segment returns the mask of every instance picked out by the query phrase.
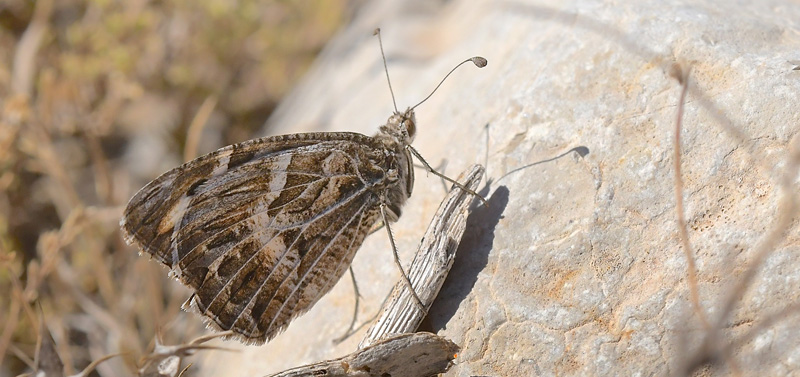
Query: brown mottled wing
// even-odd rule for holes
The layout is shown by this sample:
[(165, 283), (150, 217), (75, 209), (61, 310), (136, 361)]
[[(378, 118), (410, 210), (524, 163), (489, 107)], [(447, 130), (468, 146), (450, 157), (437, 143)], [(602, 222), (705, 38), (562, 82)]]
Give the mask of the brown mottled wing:
[(373, 190), (384, 182), (383, 151), (373, 138), (353, 133), (315, 133), (288, 135), (254, 140), (226, 147), (169, 171), (147, 185), (132, 198), (125, 211), (121, 224), (128, 240), (169, 267), (178, 280), (196, 290), (191, 303), (219, 329), (235, 331), (248, 343), (263, 343), (284, 329), (294, 317), (305, 312), (334, 285), (344, 273), (369, 230), (379, 216), (379, 198)]

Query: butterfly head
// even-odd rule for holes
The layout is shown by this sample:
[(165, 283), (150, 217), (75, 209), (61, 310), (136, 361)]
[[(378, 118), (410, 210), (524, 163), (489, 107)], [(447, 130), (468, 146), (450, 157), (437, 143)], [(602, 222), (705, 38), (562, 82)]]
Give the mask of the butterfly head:
[(415, 136), (416, 130), (416, 124), (415, 113), (411, 107), (404, 112), (396, 112), (390, 117), (385, 125), (381, 127), (381, 132), (388, 135), (406, 145), (411, 144)]

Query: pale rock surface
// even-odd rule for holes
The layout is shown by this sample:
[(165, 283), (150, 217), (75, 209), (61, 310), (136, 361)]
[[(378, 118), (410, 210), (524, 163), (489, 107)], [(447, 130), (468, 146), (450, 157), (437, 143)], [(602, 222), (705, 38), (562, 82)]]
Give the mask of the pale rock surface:
[[(454, 64), (480, 54), (489, 60), (487, 68), (461, 67), (417, 113), (418, 133), (414, 145), (434, 167), (446, 159), (446, 173), (454, 176), (473, 163), (486, 164), (490, 183), (483, 191), (492, 206), (473, 211), (453, 269), (422, 328), (448, 337), (463, 348), (451, 376), (671, 375), (680, 373), (682, 363), (697, 350), (705, 331), (690, 305), (686, 261), (676, 227), (673, 158), (673, 136), (680, 86), (668, 73), (674, 61), (690, 67), (695, 89), (688, 99), (682, 136), (687, 220), (697, 258), (701, 304), (711, 318), (719, 314), (721, 298), (746, 269), (757, 245), (780, 213), (778, 182), (784, 171), (789, 143), (800, 128), (800, 74), (789, 61), (800, 60), (800, 3), (787, 1), (731, 2), (705, 1), (681, 2), (660, 1), (612, 2), (592, 1), (506, 2), (456, 0), (447, 2), (369, 2), (349, 27), (334, 39), (305, 80), (270, 121), (264, 135), (310, 131), (354, 131), (373, 135), (393, 110), (373, 29), (380, 25), (399, 110), (422, 100)], [(263, 347), (244, 347), (232, 342), (219, 342), (242, 352), (206, 354), (200, 361), (203, 375), (256, 376), (351, 353), (365, 330), (338, 345), (331, 344), (350, 322), (353, 300), (350, 278), (344, 277), (331, 293), (278, 337)], [(754, 328), (770, 314), (800, 300), (800, 251), (797, 227), (790, 228), (725, 322), (722, 345)], [(796, 315), (763, 330), (731, 356), (744, 375), (800, 375), (800, 341)], [(385, 231), (369, 236), (353, 263), (363, 296), (359, 321), (373, 315), (398, 277)], [(406, 265), (445, 192), (440, 180), (418, 169), (415, 191), (393, 231)], [(702, 98), (718, 107), (746, 135), (743, 141), (730, 136), (703, 103)], [(703, 373), (724, 375), (732, 372), (727, 365)]]

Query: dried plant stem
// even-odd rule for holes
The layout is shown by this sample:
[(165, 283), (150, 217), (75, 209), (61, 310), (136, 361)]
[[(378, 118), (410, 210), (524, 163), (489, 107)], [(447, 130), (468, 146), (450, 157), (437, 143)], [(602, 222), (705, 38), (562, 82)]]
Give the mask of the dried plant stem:
[(124, 326), (116, 315), (95, 302), (74, 283), (78, 281), (76, 272), (68, 264), (64, 263), (58, 266), (58, 275), (60, 282), (67, 290), (74, 299), (76, 304), (93, 319), (97, 326), (107, 331), (107, 333), (114, 334), (120, 339), (124, 340), (125, 346), (133, 349), (137, 348), (137, 334), (134, 328)]
[[(592, 19), (581, 14), (562, 11), (556, 8), (529, 4), (520, 4), (516, 2), (502, 2), (503, 6), (512, 10), (546, 22), (557, 22), (572, 28), (579, 28), (604, 36), (609, 40), (614, 42), (623, 49), (640, 58), (645, 62), (659, 67), (665, 72), (670, 72), (674, 67), (674, 55), (665, 56), (624, 31), (610, 26), (600, 21)], [(698, 106), (708, 111), (725, 133), (740, 145), (746, 145), (751, 138), (726, 115), (699, 86), (694, 85), (689, 87), (689, 92), (695, 100)], [(746, 147), (750, 162), (769, 171), (771, 167), (764, 155), (752, 145)]]
[[(759, 331), (790, 315), (800, 312), (800, 304), (795, 303), (786, 307), (782, 310), (767, 317), (745, 334), (724, 347), (719, 346), (721, 336), (720, 332), (725, 327), (725, 323), (733, 312), (734, 306), (750, 285), (766, 259), (779, 244), (790, 227), (798, 210), (798, 204), (795, 195), (794, 182), (800, 169), (800, 138), (796, 138), (789, 146), (789, 155), (783, 174), (779, 180), (782, 196), (778, 205), (779, 211), (775, 220), (767, 233), (758, 244), (748, 266), (740, 278), (736, 280), (724, 298), (717, 316), (710, 327), (696, 355), (688, 361), (684, 370), (686, 374), (691, 374), (707, 363), (713, 363), (722, 357), (731, 367), (733, 375), (741, 374), (735, 359), (731, 356), (734, 349), (741, 346), (758, 334)], [(681, 97), (676, 134), (676, 192), (682, 192), (682, 181), (680, 184), (679, 141), (680, 122), (682, 117), (682, 106), (687, 83), (683, 81), (684, 89)], [(685, 221), (681, 221), (682, 240), (688, 251), (688, 237)], [(682, 217), (682, 202), (678, 193), (679, 217)], [(723, 123), (728, 119), (720, 113), (723, 118), (717, 121)], [(733, 132), (734, 136), (744, 136), (738, 132)], [(733, 125), (728, 121), (728, 126)]]
[(421, 332), (409, 334), (400, 334), (380, 341), (368, 347), (361, 349), (341, 358), (298, 367), (271, 375), (270, 377), (288, 377), (331, 376), (344, 377), (381, 376), (404, 377), (437, 375), (446, 372), (459, 351), (459, 347), (450, 341), (444, 338), (431, 333)]
[(780, 210), (776, 220), (764, 239), (759, 243), (754, 256), (747, 269), (733, 287), (724, 303), (717, 322), (719, 327), (723, 324), (732, 310), (734, 304), (750, 284), (766, 258), (777, 246), (790, 226), (798, 210), (795, 191), (792, 187), (800, 166), (800, 145), (789, 145), (790, 157), (786, 164), (785, 172), (781, 180), (782, 201), (779, 206)]
[(674, 153), (675, 187), (677, 219), (680, 238), (687, 261), (687, 276), (692, 303), (694, 310), (706, 330), (710, 327), (706, 314), (700, 303), (696, 263), (693, 250), (690, 243), (683, 200), (684, 188), (682, 177), (681, 162), (681, 144), (680, 139), (685, 100), (688, 91), (689, 83), (689, 69), (684, 72), (678, 73), (680, 75), (679, 80), (682, 85), (682, 89), (678, 105), (677, 118), (675, 124)]
[(53, 0), (41, 0), (36, 3), (33, 17), (31, 22), (26, 29), (22, 36), (14, 54), (13, 68), (11, 78), (11, 86), (14, 93), (23, 95), (29, 99), (33, 90), (33, 81), (37, 64), (35, 64), (35, 59), (42, 41), (47, 33), (49, 19), (53, 9)]
[(97, 195), (102, 201), (103, 204), (108, 205), (114, 204), (113, 189), (114, 185), (108, 162), (99, 139), (93, 132), (84, 132), (84, 138), (88, 147), (89, 154), (91, 158), (93, 171), (95, 175), (95, 188)]
[(85, 368), (78, 374), (72, 377), (88, 377), (91, 373), (93, 371), (98, 367), (98, 365), (105, 361), (117, 356), (122, 355), (118, 353), (119, 354), (113, 354), (107, 355), (93, 361)]
[(741, 347), (750, 341), (763, 330), (773, 325), (782, 320), (787, 320), (790, 316), (800, 314), (800, 302), (796, 302), (779, 311), (771, 314), (760, 320), (761, 321), (750, 329), (744, 334), (724, 348), (722, 352), (725, 354), (730, 354), (735, 349)]
[[(20, 349), (16, 345), (10, 344), (8, 348), (10, 352), (27, 366), (31, 369), (35, 369), (35, 361), (24, 351)], [(20, 377), (22, 376), (17, 376)]]
[[(378, 318), (367, 332), (358, 348), (363, 348), (393, 334), (407, 333), (416, 331), (438, 293), (453, 263), (458, 245), (466, 227), (466, 218), (469, 212), (469, 206), (474, 197), (467, 191), (454, 186), (437, 211), (421, 242), (409, 271), (410, 284), (424, 305), (422, 309), (415, 305), (409, 285), (401, 281), (396, 284), (389, 297), (382, 307)], [(474, 165), (465, 173), (464, 186), (473, 191), (477, 188), (484, 170), (480, 165)]]
[(188, 128), (186, 142), (184, 150), (184, 161), (189, 161), (197, 157), (197, 150), (203, 130), (218, 101), (216, 96), (212, 95), (207, 97), (201, 105), (191, 122)]
[(22, 291), (16, 276), (11, 276), (12, 287), (12, 291), (10, 295), (10, 304), (8, 308), (8, 314), (6, 322), (3, 328), (2, 336), (0, 334), (0, 364), (2, 364), (3, 360), (7, 353), (7, 350), (10, 344), (12, 336), (17, 325), (21, 311)]

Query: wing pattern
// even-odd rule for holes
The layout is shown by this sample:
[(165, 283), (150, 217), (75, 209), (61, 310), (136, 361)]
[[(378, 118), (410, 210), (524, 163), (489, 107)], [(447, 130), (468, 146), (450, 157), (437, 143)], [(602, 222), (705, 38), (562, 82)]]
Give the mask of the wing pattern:
[(226, 147), (167, 172), (140, 190), (128, 204), (121, 225), (128, 240), (169, 267), (179, 280), (195, 290), (190, 303), (219, 329), (233, 330), (250, 343), (263, 343), (284, 329), (292, 319), (305, 312), (335, 284), (344, 273), (369, 230), (380, 216), (380, 194), (390, 185), (398, 185), (386, 179), (386, 172), (397, 167), (390, 151), (374, 138), (354, 133), (313, 133), (279, 136), (254, 140)]

